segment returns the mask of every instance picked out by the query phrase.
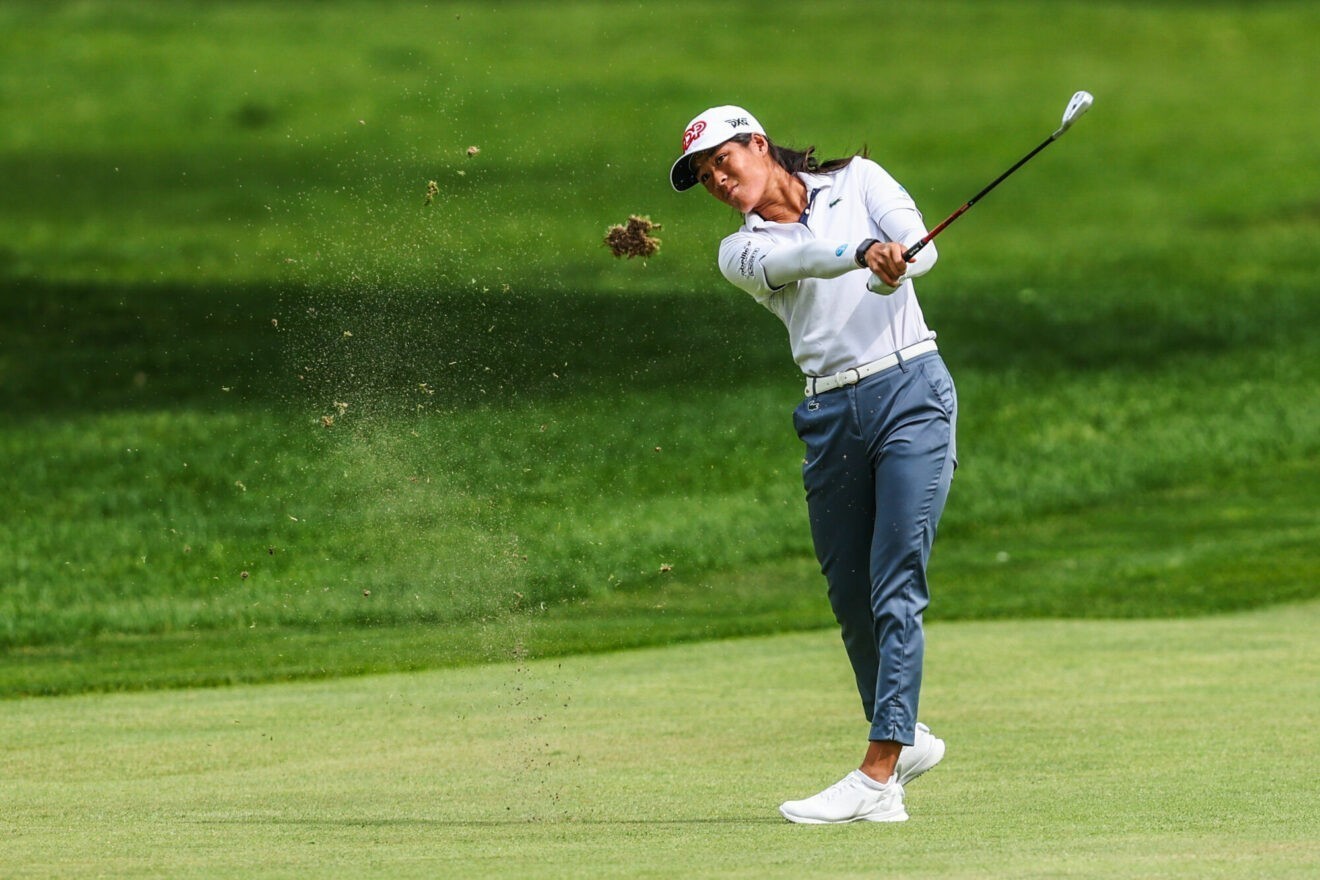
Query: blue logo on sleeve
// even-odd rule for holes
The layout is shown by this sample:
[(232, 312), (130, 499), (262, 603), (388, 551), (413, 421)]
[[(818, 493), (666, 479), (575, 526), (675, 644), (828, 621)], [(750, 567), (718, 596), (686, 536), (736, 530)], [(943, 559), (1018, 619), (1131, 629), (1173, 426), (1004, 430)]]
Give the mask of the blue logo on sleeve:
[(836, 257), (838, 256), (842, 256), (847, 248), (846, 244), (838, 246), (835, 252)]

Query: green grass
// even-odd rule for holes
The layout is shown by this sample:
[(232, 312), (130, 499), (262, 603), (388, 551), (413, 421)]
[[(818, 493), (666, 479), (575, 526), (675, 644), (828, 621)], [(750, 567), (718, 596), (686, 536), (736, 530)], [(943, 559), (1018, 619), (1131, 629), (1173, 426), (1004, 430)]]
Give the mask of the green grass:
[[(317, 7), (261, 3), (10, 3), (3, 12), (3, 98), (15, 122), (0, 139), (2, 268), (20, 278), (201, 284), (303, 280), (346, 287), (387, 282), (397, 287), (578, 292), (587, 289), (704, 293), (717, 286), (710, 244), (729, 224), (727, 212), (668, 191), (664, 181), (679, 127), (716, 92), (752, 106), (785, 141), (815, 141), (823, 152), (841, 153), (868, 143), (933, 216), (944, 216), (1048, 131), (1071, 91), (1083, 84), (1097, 95), (1096, 107), (1069, 139), (982, 205), (948, 244), (965, 256), (941, 268), (952, 289), (998, 270), (1019, 285), (1039, 287), (1039, 264), (1091, 281), (1168, 266), (1188, 291), (1313, 278), (1302, 250), (1315, 217), (1316, 149), (1305, 66), (1264, 64), (1276, 57), (1299, 57), (1320, 27), (1313, 4), (961, 3), (926, 3), (922, 14), (876, 28), (831, 26), (869, 8), (865, 3), (833, 3), (813, 21), (785, 27), (794, 5), (740, 4), (724, 18), (698, 3), (674, 3), (664, 12), (644, 6), (594, 3), (415, 4), (329, 3)], [(665, 259), (623, 270), (600, 258), (603, 227), (638, 209), (666, 223)], [(857, 59), (888, 56), (902, 43), (904, 60), (924, 73), (891, 90), (857, 82)], [(824, 37), (832, 50), (754, 70), (730, 70), (728, 59)], [(1235, 242), (1258, 256), (1224, 265), (1205, 257)], [(441, 183), (441, 197), (429, 211), (421, 208), (427, 179)], [(639, 65), (637, 46), (666, 51)], [(519, 258), (488, 241), (518, 240)]]
[[(793, 556), (708, 574), (679, 565), (671, 572), (643, 571), (607, 590), (578, 592), (542, 603), (494, 576), (485, 581), (484, 613), (462, 613), (475, 602), (438, 601), (422, 609), (411, 596), (373, 593), (369, 598), (345, 584), (299, 611), (269, 600), (261, 585), (240, 587), (249, 603), (230, 602), (243, 620), (232, 626), (202, 618), (183, 622), (167, 632), (137, 631), (131, 619), (116, 629), (89, 635), (75, 631), (82, 619), (50, 607), (41, 618), (72, 630), (62, 638), (9, 649), (9, 662), (0, 668), (0, 691), (14, 695), (62, 694), (86, 690), (173, 688), (361, 674), (486, 663), (508, 658), (511, 625), (529, 657), (551, 657), (752, 634), (833, 628), (815, 560)], [(1130, 496), (1123, 501), (1036, 517), (1026, 523), (972, 527), (940, 542), (932, 569), (935, 599), (928, 620), (1056, 617), (1167, 617), (1251, 608), (1313, 596), (1319, 566), (1310, 504), (1317, 466), (1220, 481), (1213, 490), (1182, 487)], [(181, 602), (182, 589), (156, 597), (156, 604), (178, 615), (205, 612)], [(1165, 530), (1177, 522), (1179, 538), (1156, 544), (1150, 535)]]
[[(935, 3), (885, 28), (837, 28), (869, 6), (839, 2), (804, 20), (794, 4), (745, 4), (723, 17), (705, 5), (340, 3), (8, 3), (0, 11), (0, 98), (13, 120), (0, 133), (0, 496), (0, 695), (335, 676), (489, 660), (488, 627), (527, 617), (529, 650), (544, 655), (827, 625), (811, 557), (789, 417), (799, 384), (778, 322), (717, 277), (712, 246), (736, 221), (706, 198), (667, 191), (676, 128), (715, 99), (746, 102), (781, 139), (840, 154), (863, 145), (912, 189), (930, 220), (942, 216), (1047, 133), (1073, 89), (1091, 88), (1098, 103), (1076, 128), (941, 238), (941, 263), (920, 291), (960, 390), (960, 469), (937, 551), (935, 618), (1197, 615), (1316, 596), (1320, 526), (1313, 515), (1320, 420), (1319, 275), (1312, 257), (1320, 163), (1307, 72), (1274, 59), (1308, 57), (1320, 29), (1314, 4)], [(605, 227), (636, 211), (665, 224), (657, 259), (616, 263), (599, 244)], [(858, 87), (857, 58), (892, 59), (895, 44), (919, 76), (892, 88)], [(830, 52), (773, 52), (828, 36)], [(788, 57), (777, 65), (730, 66), (732, 57)], [(441, 197), (421, 204), (430, 179)]]
[[(880, 20), (867, 2), (668, 3), (52, 2), (13, 0), (0, 6), (0, 498), (0, 872), (7, 876), (754, 877), (1312, 877), (1320, 864), (1314, 784), (1320, 608), (1320, 410), (1319, 127), (1311, 106), (1320, 10), (1314, 3), (935, 2)], [(947, 762), (911, 788), (906, 826), (803, 829), (779, 821), (774, 805), (828, 784), (857, 759), (864, 729), (808, 540), (790, 416), (799, 385), (779, 323), (719, 278), (712, 250), (737, 219), (699, 195), (670, 193), (665, 180), (680, 125), (710, 103), (743, 102), (783, 141), (837, 156), (866, 145), (938, 220), (1045, 135), (1076, 88), (1098, 99), (1076, 128), (949, 231), (920, 296), (960, 390), (960, 467), (934, 556), (922, 716), (951, 742)], [(661, 254), (646, 262), (610, 260), (600, 236), (633, 212), (663, 223)]]
[[(37, 416), (0, 435), (13, 468), (3, 476), (11, 551), (0, 630), (16, 668), (0, 678), (21, 693), (78, 686), (76, 675), (57, 687), (32, 662), (33, 653), (87, 659), (156, 635), (199, 659), (158, 665), (154, 675), (126, 677), (124, 685), (192, 681), (196, 662), (215, 664), (201, 681), (281, 677), (310, 664), (282, 659), (288, 638), (394, 626), (415, 664), (481, 652), (444, 646), (416, 652), (412, 627), (438, 625), (479, 632), (483, 618), (546, 603), (573, 618), (588, 599), (641, 625), (669, 584), (724, 585), (742, 568), (758, 572), (772, 607), (771, 630), (823, 623), (797, 595), (819, 596), (801, 510), (797, 450), (784, 418), (792, 401), (777, 388), (743, 389), (690, 401), (662, 390), (634, 392), (632, 419), (582, 405), (591, 395), (467, 411), (359, 415), (352, 409), (326, 430), (313, 410), (224, 403), (224, 408)], [(1313, 515), (1315, 408), (1287, 408), (1294, 388), (1225, 369), (1223, 360), (1160, 371), (1154, 379), (1135, 372), (1083, 374), (1045, 398), (1030, 378), (963, 383), (963, 462), (936, 555), (934, 618), (1023, 615), (1171, 615), (1219, 611), (1312, 595), (1318, 578)], [(743, 631), (744, 602), (721, 588), (705, 594), (706, 613), (660, 632), (638, 624), (643, 639), (697, 638)], [(345, 672), (381, 668), (335, 651), (312, 666)], [(237, 632), (252, 653), (218, 657), (207, 647)], [(89, 667), (86, 686), (114, 686), (105, 676), (119, 664)], [(731, 420), (724, 427), (704, 425), (712, 406)], [(705, 617), (731, 616), (713, 632)], [(1169, 396), (1179, 382), (1197, 390)]]
[(518, 659), (483, 667), (316, 683), (11, 702), (0, 717), (5, 780), (0, 799), (7, 876), (394, 877), (872, 877), (1037, 877), (1304, 878), (1320, 864), (1312, 765), (1317, 748), (1320, 604), (1311, 602), (1248, 613), (1181, 621), (1018, 621), (931, 624), (922, 716), (950, 743), (946, 761), (908, 789), (911, 822), (893, 826), (800, 827), (779, 820), (776, 804), (824, 786), (857, 760), (865, 730), (835, 635), (809, 633), (541, 661)]

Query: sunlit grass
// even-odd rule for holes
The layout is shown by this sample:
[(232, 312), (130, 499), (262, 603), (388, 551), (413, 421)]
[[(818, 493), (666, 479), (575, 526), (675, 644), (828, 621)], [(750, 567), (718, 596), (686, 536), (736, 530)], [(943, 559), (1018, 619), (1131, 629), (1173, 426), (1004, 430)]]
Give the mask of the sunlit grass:
[[(498, 4), (143, 4), (7, 4), (0, 11), (0, 95), (11, 123), (0, 132), (0, 441), (0, 636), (14, 689), (32, 691), (322, 675), (481, 659), (480, 627), (503, 615), (545, 611), (542, 653), (827, 624), (807, 535), (790, 413), (799, 388), (781, 325), (717, 276), (713, 244), (738, 221), (708, 198), (668, 191), (676, 128), (715, 98), (743, 101), (786, 143), (815, 143), (830, 156), (868, 146), (913, 192), (930, 221), (942, 217), (1049, 132), (1073, 89), (1091, 88), (1098, 102), (1076, 128), (947, 232), (920, 295), (961, 393), (960, 468), (935, 558), (943, 585), (930, 616), (1192, 614), (1298, 597), (1315, 590), (1313, 505), (1320, 391), (1314, 241), (1320, 153), (1302, 65), (1320, 29), (1314, 4), (934, 3), (882, 30), (838, 27), (812, 63), (730, 72), (726, 57), (819, 36), (793, 5), (759, 6), (735, 27), (706, 5)], [(647, 261), (611, 260), (600, 236), (632, 212), (661, 222), (661, 254)], [(895, 44), (924, 75), (896, 90), (855, 87), (858, 58), (890, 58)], [(327, 646), (326, 634), (389, 632), (371, 659)], [(178, 672), (135, 665), (158, 637)], [(839, 2), (817, 22), (854, 20), (870, 6)], [(455, 644), (421, 649), (424, 626), (446, 627)], [(308, 645), (313, 658), (282, 659), (282, 637)], [(246, 655), (218, 643), (241, 632)], [(58, 657), (85, 668), (82, 685)]]
[[(820, 866), (831, 877), (874, 877), (878, 846), (894, 876), (944, 878), (1049, 877), (1309, 878), (1320, 855), (1311, 767), (1320, 739), (1315, 689), (1320, 611), (1314, 602), (1244, 614), (1179, 621), (1028, 621), (931, 623), (921, 715), (949, 745), (943, 764), (907, 787), (908, 823), (803, 830), (780, 819), (776, 804), (826, 785), (856, 762), (865, 728), (836, 635), (820, 632), (539, 661), (521, 656), (516, 625), (491, 633), (505, 651), (493, 665), (353, 680), (9, 702), (0, 718), (8, 763), (0, 800), (7, 828), (6, 873), (18, 877), (170, 876), (271, 877), (325, 873), (398, 878), (471, 875), (517, 878), (710, 876), (796, 878)], [(1252, 747), (1269, 757), (1227, 783), (1214, 771), (1243, 726), (1248, 717)], [(337, 640), (369, 652), (372, 632)], [(761, 742), (756, 763), (731, 743)]]

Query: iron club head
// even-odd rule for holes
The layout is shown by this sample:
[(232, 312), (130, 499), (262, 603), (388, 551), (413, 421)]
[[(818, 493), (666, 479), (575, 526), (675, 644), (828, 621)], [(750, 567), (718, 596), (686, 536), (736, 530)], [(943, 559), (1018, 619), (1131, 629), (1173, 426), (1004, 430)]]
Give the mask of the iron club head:
[(1055, 136), (1062, 134), (1083, 114), (1089, 109), (1093, 102), (1093, 96), (1085, 90), (1075, 92), (1064, 111), (1059, 129), (1055, 132)]
[(1088, 91), (1077, 91), (1072, 97), (1064, 111), (1060, 128), (1030, 152), (980, 191), (957, 210), (904, 252), (903, 256), (905, 260), (910, 260), (943, 230), (1003, 181), (1056, 139), (1074, 123), (1093, 104), (1093, 97)]

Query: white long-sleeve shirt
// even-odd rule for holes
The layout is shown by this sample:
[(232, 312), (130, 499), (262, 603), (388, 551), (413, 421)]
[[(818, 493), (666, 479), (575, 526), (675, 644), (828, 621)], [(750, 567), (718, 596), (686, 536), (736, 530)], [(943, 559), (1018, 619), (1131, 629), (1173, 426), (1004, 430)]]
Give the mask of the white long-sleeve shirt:
[(868, 290), (869, 270), (841, 265), (828, 272), (836, 277), (808, 277), (792, 281), (766, 277), (764, 261), (773, 254), (814, 241), (830, 242), (839, 257), (851, 260), (858, 244), (869, 238), (912, 245), (927, 233), (922, 219), (909, 193), (875, 162), (857, 156), (843, 168), (828, 174), (798, 173), (807, 188), (809, 203), (804, 222), (781, 223), (766, 220), (754, 212), (744, 215), (744, 226), (721, 242), (718, 263), (724, 276), (779, 317), (788, 329), (792, 354), (805, 375), (825, 376), (867, 363), (936, 335), (926, 326), (911, 279), (927, 272), (937, 258), (934, 246), (928, 244), (909, 267), (904, 280), (891, 294)]

